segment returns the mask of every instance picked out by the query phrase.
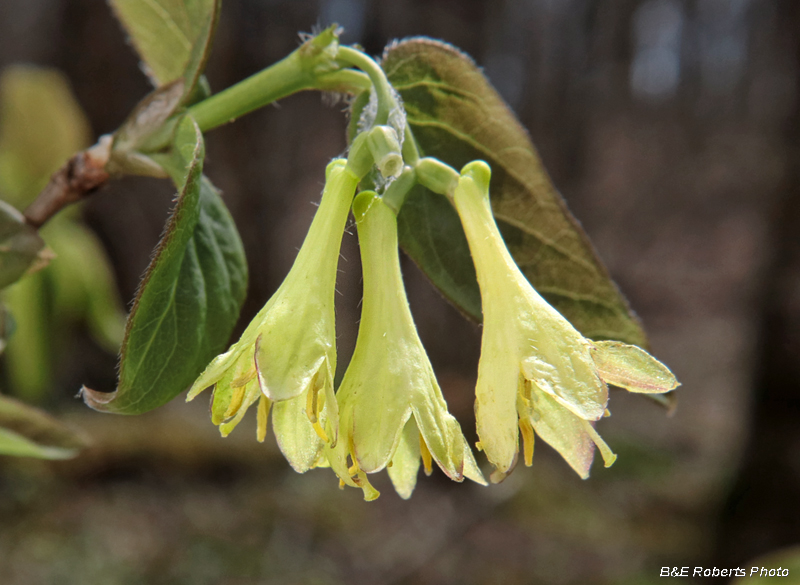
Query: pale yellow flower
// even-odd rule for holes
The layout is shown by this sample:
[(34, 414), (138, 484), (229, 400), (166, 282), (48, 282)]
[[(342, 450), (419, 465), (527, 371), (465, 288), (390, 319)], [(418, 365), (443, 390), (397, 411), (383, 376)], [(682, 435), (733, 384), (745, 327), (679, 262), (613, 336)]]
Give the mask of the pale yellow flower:
[(364, 297), (357, 341), (353, 356), (337, 394), (340, 417), (340, 439), (335, 449), (328, 449), (329, 462), (345, 484), (362, 486), (367, 500), (378, 496), (365, 475), (386, 469), (397, 491), (404, 498), (409, 498), (414, 488), (421, 459), (428, 474), (434, 461), (452, 480), (461, 481), (466, 477), (480, 483), (485, 483), (458, 423), (450, 414), (428, 358), (417, 333), (406, 298), (399, 262), (396, 215), (374, 192), (364, 192), (357, 196), (353, 208), (357, 223), (362, 260)]
[(588, 477), (595, 445), (599, 448), (607, 466), (612, 464), (616, 457), (594, 429), (593, 423), (605, 415), (608, 399), (607, 382), (635, 392), (662, 393), (677, 388), (678, 382), (668, 369), (640, 348), (616, 342), (594, 342), (586, 338), (536, 292), (519, 269), (507, 249), (493, 217), (489, 200), (490, 169), (483, 161), (476, 161), (463, 168), (452, 198), (467, 236), (481, 291), (484, 324), (475, 406), (480, 446), (495, 469), (492, 479), (498, 481), (511, 471), (517, 458), (520, 431), (523, 438), (525, 463), (532, 464), (534, 433), (557, 450), (581, 477)]
[(214, 359), (193, 385), (188, 396), (189, 401), (205, 389), (213, 386), (212, 421), (220, 426), (221, 434), (226, 435), (238, 424), (248, 407), (259, 400), (258, 435), (262, 441), (266, 433), (267, 414), (272, 406), (273, 427), (280, 449), (295, 469), (301, 473), (314, 467), (320, 456), (324, 440), (334, 444), (338, 433), (338, 416), (333, 384), (336, 361), (334, 294), (341, 239), (358, 179), (343, 158), (329, 163), (326, 173), (326, 183), (321, 202), (305, 240), (289, 273), (280, 287), (249, 325), (239, 340), (225, 353)]

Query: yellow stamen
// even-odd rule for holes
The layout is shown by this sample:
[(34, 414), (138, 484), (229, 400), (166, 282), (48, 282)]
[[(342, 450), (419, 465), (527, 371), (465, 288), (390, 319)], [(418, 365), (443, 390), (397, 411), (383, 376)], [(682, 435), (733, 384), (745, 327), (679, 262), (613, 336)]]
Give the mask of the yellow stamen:
[(526, 408), (530, 408), (532, 403), (532, 382), (526, 378), (521, 371), (518, 384), (518, 390), (519, 398), (521, 398)]
[(320, 422), (320, 413), (324, 405), (325, 397), (323, 393), (320, 393), (321, 387), (318, 382), (319, 378), (319, 370), (312, 380), (307, 394), (306, 413), (308, 418), (312, 425), (317, 435), (326, 443), (330, 443), (329, 439)]
[(312, 425), (316, 433), (324, 442), (329, 443), (329, 439), (327, 435), (319, 422), (314, 422)]
[(611, 415), (611, 414), (610, 410), (606, 408), (604, 412), (604, 417), (610, 417)]
[(420, 433), (419, 441), (420, 439), (420, 452), (422, 459), (424, 467), (425, 475), (430, 476), (432, 472), (432, 456), (422, 435)]
[(240, 423), (250, 406), (254, 404), (258, 399), (261, 393), (256, 383), (250, 383), (245, 389), (245, 395), (242, 402), (235, 415), (220, 423), (219, 428), (220, 432), (223, 437), (227, 437), (233, 430)]
[(260, 397), (257, 412), (257, 441), (262, 442), (266, 439), (268, 420), (268, 416), (271, 406), (271, 401), (262, 394)]
[(360, 470), (360, 467), (357, 461), (355, 456), (352, 451), (352, 443), (351, 446), (351, 452), (349, 453), (349, 457), (351, 461), (351, 465), (348, 468), (348, 474), (355, 480)]
[(318, 390), (316, 382), (317, 380), (317, 375), (316, 373), (310, 384), (307, 393), (306, 413), (308, 418), (312, 424), (317, 422), (319, 409), (318, 398)]
[(227, 419), (234, 416), (238, 412), (242, 405), (245, 395), (245, 386), (234, 387), (232, 397), (228, 407), (224, 415), (224, 418)]
[(257, 372), (255, 368), (252, 368), (232, 381), (230, 385), (232, 388), (236, 388), (244, 386), (254, 379), (256, 378)]
[(532, 461), (534, 449), (534, 431), (528, 419), (526, 418), (519, 418), (519, 426), (523, 441), (524, 455), (524, 459), (525, 465), (529, 467), (532, 465)]

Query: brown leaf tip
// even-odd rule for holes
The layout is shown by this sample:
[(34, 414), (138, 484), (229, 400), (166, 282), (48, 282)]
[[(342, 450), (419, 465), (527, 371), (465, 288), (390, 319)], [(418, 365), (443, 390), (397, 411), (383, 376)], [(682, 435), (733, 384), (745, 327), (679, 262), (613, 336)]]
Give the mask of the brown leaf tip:
[(389, 56), (390, 52), (420, 46), (433, 47), (456, 57), (466, 60), (472, 65), (478, 67), (472, 57), (458, 48), (444, 41), (423, 36), (416, 36), (399, 40), (395, 39), (387, 45), (381, 58), (382, 65)]

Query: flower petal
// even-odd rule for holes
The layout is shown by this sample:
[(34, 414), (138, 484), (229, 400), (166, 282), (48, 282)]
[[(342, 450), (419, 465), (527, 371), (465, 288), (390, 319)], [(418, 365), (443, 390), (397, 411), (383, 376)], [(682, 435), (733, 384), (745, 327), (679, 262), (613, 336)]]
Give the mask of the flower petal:
[[(351, 405), (346, 396), (339, 399), (340, 415), (343, 419), (352, 421), (352, 434), (353, 452), (361, 469), (370, 474), (384, 469), (391, 459), (399, 443), (403, 428), (412, 415), (409, 404), (401, 402), (403, 386), (389, 383), (384, 386), (386, 376), (376, 379), (385, 391), (379, 392), (369, 392), (369, 397), (362, 399)], [(348, 418), (344, 411), (347, 407), (351, 408)], [(354, 391), (358, 395), (358, 388)]]
[(273, 413), (272, 418), (273, 428), (279, 448), (294, 470), (300, 473), (304, 473), (313, 467), (323, 447), (324, 443), (317, 434), (308, 418), (306, 408), (306, 395), (301, 395), (295, 398), (273, 403), (272, 409)]
[(488, 484), (476, 462), (474, 454), (466, 440), (463, 436), (461, 438), (464, 455), (464, 459), (463, 476), (483, 486), (487, 486)]
[(415, 487), (420, 465), (420, 450), (419, 431), (413, 417), (407, 422), (401, 435), (400, 441), (395, 451), (390, 464), (387, 468), (388, 474), (398, 494), (404, 499), (410, 498)]
[(418, 386), (414, 390), (412, 398), (412, 407), (416, 424), (425, 443), (433, 458), (445, 474), (454, 481), (463, 481), (464, 453), (463, 447), (465, 440), (459, 424), (453, 416), (448, 412), (446, 403), (432, 370), (427, 377), (427, 385), (424, 377), (418, 381)]
[(242, 405), (248, 383), (255, 382), (255, 371), (252, 359), (252, 352), (240, 351), (233, 361), (222, 374), (220, 378), (215, 384), (212, 396), (211, 419), (213, 424), (218, 425), (233, 416), (242, 409)]
[(527, 335), (529, 346), (522, 351), (522, 369), (526, 377), (542, 390), (549, 393), (560, 403), (578, 416), (587, 420), (597, 420), (603, 416), (608, 400), (608, 390), (598, 375), (589, 351), (590, 343), (577, 330), (526, 283), (528, 302), (527, 307), (519, 309), (528, 311), (527, 315), (519, 317), (519, 326)]
[(235, 413), (232, 413), (232, 417), (219, 424), (219, 429), (222, 436), (227, 437), (240, 422), (249, 408), (253, 404), (262, 396), (257, 381), (254, 379), (244, 386), (244, 396), (241, 404)]
[[(331, 355), (335, 358), (335, 349), (332, 345), (336, 336), (326, 324), (333, 325), (333, 317), (328, 315), (316, 304), (298, 302), (298, 298), (285, 298), (274, 304), (267, 319), (262, 325), (256, 343), (255, 357), (260, 385), (265, 395), (274, 401), (286, 400), (298, 396), (307, 388), (327, 356)], [(292, 295), (296, 297), (298, 291), (292, 291)]]
[(537, 435), (557, 451), (578, 474), (581, 478), (586, 479), (593, 460), (595, 443), (584, 427), (585, 420), (580, 418), (560, 404), (549, 394), (534, 387), (532, 393), (532, 403), (530, 411), (520, 415), (526, 414)]
[(241, 350), (235, 345), (226, 352), (213, 359), (193, 384), (190, 389), (186, 399), (187, 402), (192, 400), (198, 395), (210, 387), (215, 386), (218, 381), (224, 376), (228, 368), (237, 361), (241, 354)]
[(644, 350), (638, 347), (614, 341), (598, 341), (593, 343), (592, 356), (596, 367), (600, 375), (606, 383), (624, 388), (631, 392), (657, 394), (671, 391), (680, 385), (676, 378), (667, 367)]
[(334, 296), (341, 239), (358, 179), (342, 159), (328, 165), (323, 195), (311, 226), (289, 274), (271, 299), (259, 325), (256, 355), (260, 384), (265, 395), (275, 401), (291, 399), (305, 390), (326, 358), (334, 371), (336, 362)]
[(481, 447), (490, 462), (502, 473), (508, 473), (513, 468), (518, 450), (518, 434), (516, 401), (519, 372), (519, 356), (508, 350), (504, 329), (484, 326), (476, 389), (475, 409), (477, 429)]

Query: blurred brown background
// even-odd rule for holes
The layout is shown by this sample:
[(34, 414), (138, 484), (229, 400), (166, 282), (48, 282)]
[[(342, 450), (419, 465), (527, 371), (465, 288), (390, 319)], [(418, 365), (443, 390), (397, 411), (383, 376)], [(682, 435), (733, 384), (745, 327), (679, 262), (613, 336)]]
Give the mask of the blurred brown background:
[[(451, 484), (438, 473), (421, 479), (412, 500), (404, 503), (380, 478), (381, 499), (364, 504), (357, 489), (340, 493), (329, 470), (295, 475), (270, 441), (258, 446), (251, 424), (222, 441), (207, 418), (205, 405), (175, 402), (142, 418), (124, 418), (90, 412), (71, 398), (81, 383), (113, 390), (115, 361), (77, 332), (71, 353), (62, 360), (50, 406), (93, 436), (94, 447), (74, 461), (52, 464), (0, 458), (0, 582), (11, 584), (371, 584), (623, 584), (658, 583), (661, 566), (743, 566), (756, 556), (800, 541), (800, 104), (800, 4), (791, 0), (318, 0), (226, 0), (207, 78), (219, 90), (283, 57), (298, 45), (297, 32), (334, 21), (345, 26), (344, 42), (358, 42), (376, 56), (391, 39), (422, 34), (454, 43), (473, 56), (529, 129), (548, 170), (646, 326), (654, 354), (671, 366), (683, 384), (674, 418), (642, 398), (613, 392), (610, 418), (598, 427), (620, 458), (608, 471), (598, 464), (584, 483), (541, 441), (531, 469), (519, 468), (505, 483), (490, 488)], [(251, 268), (250, 293), (239, 330), (275, 290), (291, 265), (319, 199), (326, 162), (345, 150), (343, 106), (327, 107), (316, 93), (295, 96), (208, 134), (208, 174), (222, 190), (240, 228)], [(0, 68), (20, 61), (57, 67), (66, 73), (97, 134), (113, 131), (149, 87), (107, 6), (98, 0), (4, 0), (0, 5)], [(113, 259), (122, 297), (130, 300), (161, 230), (173, 193), (165, 182), (126, 178), (95, 194), (84, 214)], [(443, 302), (410, 262), (404, 262), (412, 310), (454, 415), (468, 428), (481, 332)], [(340, 366), (346, 365), (357, 327), (360, 278), (356, 237), (345, 235), (339, 292)]]

